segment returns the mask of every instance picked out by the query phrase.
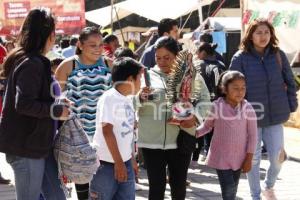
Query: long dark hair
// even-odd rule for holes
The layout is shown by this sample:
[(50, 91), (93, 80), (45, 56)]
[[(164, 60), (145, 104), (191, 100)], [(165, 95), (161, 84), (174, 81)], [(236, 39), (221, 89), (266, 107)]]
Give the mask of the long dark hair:
[(17, 39), (17, 48), (15, 48), (7, 58), (3, 66), (3, 70), (0, 76), (6, 78), (18, 63), (19, 63), (27, 56), (33, 54), (40, 54), (44, 51), (46, 44), (47, 40), (51, 34), (55, 31), (55, 20), (49, 9), (40, 7), (41, 8), (36, 8), (31, 10), (26, 17), (21, 28), (20, 33)]
[(247, 29), (244, 37), (243, 38), (239, 48), (244, 51), (249, 52), (251, 48), (252, 46), (253, 48), (253, 43), (252, 38), (253, 34), (258, 27), (259, 26), (264, 25), (268, 27), (269, 28), (271, 37), (270, 38), (269, 44), (268, 44), (273, 52), (276, 52), (278, 49), (278, 40), (275, 34), (275, 30), (272, 24), (266, 19), (262, 18), (257, 18), (259, 19), (256, 19), (250, 23), (248, 28)]
[[(89, 36), (94, 35), (98, 35), (102, 36), (100, 32), (99, 33), (99, 29), (93, 26), (91, 27), (87, 27), (83, 28), (79, 36), (79, 41), (81, 44), (89, 38)], [(75, 53), (76, 55), (80, 55), (82, 52), (82, 51), (77, 45)]]
[(227, 90), (229, 84), (236, 80), (246, 80), (244, 75), (240, 72), (238, 71), (234, 71), (234, 70), (232, 71), (228, 71), (224, 72), (221, 74), (218, 82), (216, 96), (219, 97), (226, 97), (226, 93), (225, 95), (224, 91)]

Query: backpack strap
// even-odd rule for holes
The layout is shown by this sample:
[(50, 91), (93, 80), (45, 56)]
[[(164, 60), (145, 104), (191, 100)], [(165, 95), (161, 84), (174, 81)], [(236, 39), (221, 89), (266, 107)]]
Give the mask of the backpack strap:
[(57, 136), (58, 138), (58, 148), (56, 152), (57, 153), (56, 157), (57, 155), (57, 162), (58, 174), (61, 185), (61, 187), (66, 197), (70, 197), (70, 192), (67, 187), (65, 182), (64, 181), (64, 175), (62, 171), (61, 162), (61, 158), (60, 151), (61, 151), (60, 149), (62, 145), (61, 146), (62, 141), (61, 137), (63, 137), (59, 135)]
[(276, 51), (276, 55), (275, 53), (276, 57), (276, 60), (280, 67), (281, 71), (283, 70), (283, 66), (282, 59), (280, 54), (280, 50)]
[(284, 87), (286, 91), (287, 89), (287, 85), (284, 74), (282, 73), (284, 73), (283, 70), (283, 65), (282, 58), (280, 52), (280, 50), (277, 50), (275, 56), (276, 56), (276, 60), (280, 68), (281, 74), (282, 77), (284, 82)]
[(280, 54), (280, 50), (276, 51), (276, 55), (275, 53), (276, 57), (276, 60), (279, 66), (281, 71), (283, 70), (282, 59)]
[[(59, 134), (57, 136), (56, 143), (54, 148), (58, 148), (54, 152), (57, 159), (57, 162), (58, 174), (61, 185), (60, 185), (66, 197), (70, 198), (71, 196), (72, 190), (67, 187), (67, 182), (71, 180), (68, 179), (68, 177), (64, 176), (61, 163), (62, 163), (63, 158), (62, 160), (61, 150), (62, 144), (63, 142), (61, 132), (59, 132)], [(63, 122), (63, 124), (60, 128), (61, 130), (66, 123), (73, 118), (73, 113), (72, 111), (70, 115), (71, 117), (71, 118)], [(74, 63), (74, 60), (73, 61)]]
[[(245, 59), (243, 58), (245, 54), (243, 52), (240, 57), (241, 57), (241, 71), (247, 81), (247, 77), (245, 69), (246, 64), (245, 63)], [(248, 98), (247, 93), (247, 91), (244, 98), (247, 99)]]
[(242, 53), (240, 57), (241, 57), (241, 70), (244, 76), (246, 77), (245, 70), (245, 68), (243, 55)]
[(74, 58), (72, 61), (72, 72), (76, 67), (76, 62)]

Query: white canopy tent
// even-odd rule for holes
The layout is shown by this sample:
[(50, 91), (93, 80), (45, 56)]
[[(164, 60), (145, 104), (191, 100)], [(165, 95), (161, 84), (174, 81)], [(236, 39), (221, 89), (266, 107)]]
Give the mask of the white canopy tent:
[[(241, 18), (239, 17), (210, 17), (205, 20), (205, 23), (208, 23), (210, 26), (210, 31), (208, 32), (217, 31), (240, 31), (241, 29)], [(200, 25), (197, 29), (192, 32), (184, 34), (183, 37), (183, 39), (191, 39), (195, 34), (195, 32), (199, 32), (199, 35), (202, 30)]]
[(122, 9), (123, 9), (127, 10), (151, 20), (158, 22), (162, 19), (165, 18), (170, 18), (175, 19), (181, 16), (188, 14), (193, 11), (198, 9), (202, 4), (202, 6), (210, 4), (215, 0), (160, 0), (127, 0), (128, 4), (121, 5)]
[[(181, 16), (188, 14), (191, 12), (200, 8), (203, 6), (211, 4), (214, 0), (128, 0), (123, 2), (115, 4), (114, 6), (118, 14), (119, 20), (131, 14), (136, 14), (151, 20), (158, 22), (164, 18), (169, 18), (176, 19)], [(105, 27), (111, 23), (111, 6), (106, 7), (102, 8), (91, 11), (85, 13), (87, 20)], [(113, 21), (117, 21), (116, 11), (113, 15)]]
[[(93, 10), (91, 11), (85, 12), (85, 18), (89, 21), (102, 26), (103, 28), (111, 23), (111, 6), (107, 6), (102, 8)], [(122, 9), (120, 6), (127, 3), (127, 1), (125, 1), (120, 3), (114, 4), (113, 18), (113, 22), (117, 21), (119, 17), (119, 19), (121, 19), (128, 16), (128, 15), (132, 14), (132, 12), (127, 10)], [(116, 12), (118, 14), (118, 18), (116, 14)]]
[(237, 30), (241, 30), (241, 18), (239, 17), (210, 17), (208, 18), (210, 26), (216, 31), (228, 31)]

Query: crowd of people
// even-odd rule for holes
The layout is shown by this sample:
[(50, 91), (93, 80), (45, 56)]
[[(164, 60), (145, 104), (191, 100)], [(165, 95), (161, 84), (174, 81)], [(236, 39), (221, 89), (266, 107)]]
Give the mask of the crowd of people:
[[(252, 200), (260, 200), (262, 195), (267, 199), (276, 199), (274, 188), (283, 161), (282, 156), (284, 152), (283, 124), (297, 107), (296, 88), (290, 66), (286, 55), (278, 46), (278, 41), (273, 27), (266, 19), (256, 19), (248, 27), (238, 50), (232, 59), (230, 66), (225, 66), (221, 55), (216, 52), (217, 44), (213, 43), (211, 34), (206, 33), (195, 42), (197, 51), (188, 50), (193, 59), (181, 60), (183, 50), (178, 41), (179, 37), (177, 20), (163, 19), (158, 26), (158, 33), (145, 50), (138, 62), (138, 54), (126, 47), (121, 47), (117, 37), (112, 34), (102, 35), (96, 27), (86, 27), (77, 35), (71, 37), (67, 45), (61, 40), (61, 51), (52, 50), (56, 41), (54, 16), (47, 8), (37, 8), (30, 11), (25, 20), (16, 41), (8, 41), (4, 46), (0, 45), (1, 92), (0, 152), (5, 153), (7, 161), (13, 169), (15, 178), (16, 196), (18, 200), (62, 200), (67, 199), (58, 176), (58, 164), (53, 155), (53, 142), (57, 136), (57, 131), (71, 114), (76, 114), (92, 145), (96, 148), (100, 164), (91, 181), (84, 184), (75, 184), (78, 199), (125, 200), (134, 200), (139, 161), (146, 168), (149, 185), (148, 200), (163, 200), (165, 196), (166, 184), (170, 184), (172, 200), (185, 200), (187, 183), (187, 172), (190, 165), (197, 167), (201, 147), (205, 146), (206, 164), (215, 170), (219, 180), (223, 200), (235, 200), (241, 173), (247, 174)], [(185, 117), (170, 121), (174, 116), (175, 102), (170, 102), (170, 94), (169, 81), (175, 71), (174, 66), (187, 68), (183, 75), (174, 78), (176, 99), (185, 105), (189, 100), (193, 108)], [(261, 189), (259, 172), (262, 141), (267, 151), (270, 165)], [(193, 138), (191, 145), (199, 144), (197, 148), (182, 148), (183, 143), (178, 141), (179, 137)], [(0, 175), (0, 184), (9, 184), (10, 180), (5, 179)], [(142, 156), (137, 157), (136, 149)]]

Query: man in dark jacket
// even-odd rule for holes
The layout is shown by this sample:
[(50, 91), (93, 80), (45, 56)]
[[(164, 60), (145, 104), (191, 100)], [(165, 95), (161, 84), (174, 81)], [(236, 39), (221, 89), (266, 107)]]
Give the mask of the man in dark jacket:
[[(169, 36), (176, 40), (177, 41), (179, 37), (178, 28), (178, 24), (176, 20), (175, 20), (167, 18), (161, 20), (158, 26), (158, 36), (160, 37), (165, 36)], [(151, 68), (156, 64), (155, 59), (155, 50), (154, 46), (156, 45), (153, 45), (149, 47), (144, 51), (140, 60), (141, 63), (150, 69)]]

